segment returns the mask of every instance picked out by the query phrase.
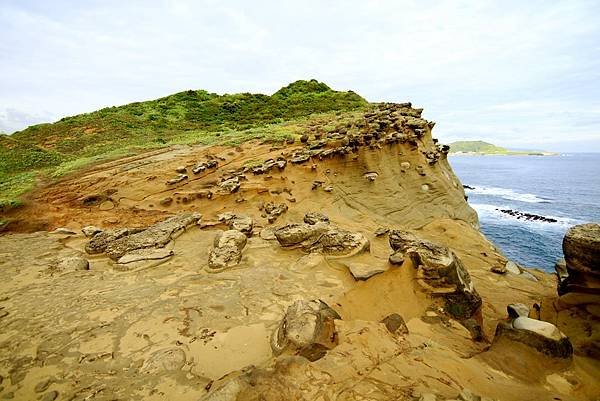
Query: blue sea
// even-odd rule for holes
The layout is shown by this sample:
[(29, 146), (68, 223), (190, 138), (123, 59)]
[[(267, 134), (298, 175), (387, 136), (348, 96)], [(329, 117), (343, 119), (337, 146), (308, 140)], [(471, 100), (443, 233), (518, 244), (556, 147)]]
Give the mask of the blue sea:
[[(537, 267), (551, 272), (557, 259), (562, 257), (562, 239), (568, 228), (574, 225), (589, 222), (600, 222), (600, 154), (582, 154), (575, 153), (556, 156), (450, 156), (449, 160), (452, 167), (464, 185), (467, 185), (475, 189), (465, 189), (469, 203), (478, 212), (481, 229), (488, 239), (495, 243), (508, 258), (526, 267)], [(558, 222), (529, 221), (502, 213), (497, 209), (510, 209), (521, 212), (534, 214), (556, 219)]]

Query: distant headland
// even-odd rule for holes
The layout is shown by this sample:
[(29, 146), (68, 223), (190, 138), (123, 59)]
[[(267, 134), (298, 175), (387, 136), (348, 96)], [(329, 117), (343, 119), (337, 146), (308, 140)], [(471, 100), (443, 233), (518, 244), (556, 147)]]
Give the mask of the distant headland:
[(482, 141), (457, 141), (449, 144), (450, 146), (450, 155), (503, 155), (548, 156), (555, 156), (560, 153), (536, 150), (512, 150)]

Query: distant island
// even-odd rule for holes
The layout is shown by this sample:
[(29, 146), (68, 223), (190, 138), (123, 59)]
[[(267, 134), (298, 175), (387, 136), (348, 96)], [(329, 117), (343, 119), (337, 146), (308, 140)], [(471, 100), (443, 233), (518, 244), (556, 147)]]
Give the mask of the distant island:
[(558, 153), (538, 150), (512, 150), (482, 141), (457, 141), (449, 144), (450, 146), (450, 155), (518, 155), (541, 156), (551, 156), (558, 155)]

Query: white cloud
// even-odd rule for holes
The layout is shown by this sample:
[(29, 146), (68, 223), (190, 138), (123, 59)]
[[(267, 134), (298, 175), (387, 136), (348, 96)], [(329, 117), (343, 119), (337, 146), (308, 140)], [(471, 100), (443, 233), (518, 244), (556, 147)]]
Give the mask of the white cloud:
[[(598, 110), (600, 106), (600, 4), (592, 1), (549, 2), (383, 1), (222, 2), (216, 1), (142, 1), (43, 2), (7, 0), (0, 5), (0, 21), (3, 31), (0, 41), (0, 108), (17, 110), (30, 115), (57, 118), (111, 105), (154, 98), (192, 87), (227, 93), (246, 91), (271, 93), (294, 79), (316, 78), (340, 89), (353, 89), (372, 101), (411, 101), (425, 108), (427, 117), (437, 121), (436, 132), (442, 139), (461, 136), (461, 132), (500, 143), (514, 140), (517, 147), (542, 132), (547, 143), (576, 142), (579, 136), (596, 143), (596, 150), (600, 150)], [(21, 119), (10, 124), (29, 124)]]

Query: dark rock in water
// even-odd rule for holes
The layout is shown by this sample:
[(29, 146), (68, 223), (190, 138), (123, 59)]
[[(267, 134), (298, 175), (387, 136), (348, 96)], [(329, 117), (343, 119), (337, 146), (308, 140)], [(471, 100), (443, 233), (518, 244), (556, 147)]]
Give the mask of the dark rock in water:
[(305, 214), (304, 218), (304, 222), (308, 224), (313, 225), (319, 222), (329, 223), (329, 217), (321, 213), (317, 212), (309, 212)]
[(551, 223), (556, 223), (557, 221), (556, 219), (539, 215), (523, 212), (517, 211), (510, 209), (500, 209), (496, 208), (496, 210), (508, 215), (515, 217), (518, 219), (523, 219), (529, 221), (537, 221)]
[(417, 269), (417, 281), (426, 290), (445, 299), (447, 311), (456, 318), (465, 319), (469, 318), (480, 311), (482, 300), (473, 285), (468, 272), (458, 257), (449, 249), (443, 246), (420, 238), (409, 232), (401, 230), (391, 230), (389, 237), (390, 245), (395, 252), (400, 252), (412, 261), (413, 266)]
[(242, 255), (242, 251), (247, 242), (247, 237), (242, 232), (235, 230), (230, 230), (217, 234), (212, 245), (214, 246), (209, 256), (208, 264), (211, 269), (222, 269), (236, 265), (240, 262)]
[(334, 348), (337, 344), (337, 338), (334, 320), (342, 318), (322, 300), (312, 300), (308, 301), (300, 300), (289, 306), (281, 322), (273, 334), (271, 340), (271, 347), (275, 355), (279, 355), (286, 351), (290, 351), (301, 355), (308, 356), (310, 360), (315, 360), (325, 355), (326, 350)]
[(550, 323), (544, 321), (532, 319), (525, 316), (519, 316), (508, 321), (499, 323), (496, 330), (494, 341), (502, 337), (530, 346), (540, 352), (552, 357), (563, 358), (570, 358), (573, 353), (573, 348), (571, 342), (557, 327)]
[(409, 333), (408, 329), (404, 320), (398, 313), (394, 313), (387, 316), (381, 321), (386, 327), (390, 333), (404, 335)]
[(474, 190), (475, 188), (471, 186), (467, 185), (463, 185), (464, 190), (465, 189)]

